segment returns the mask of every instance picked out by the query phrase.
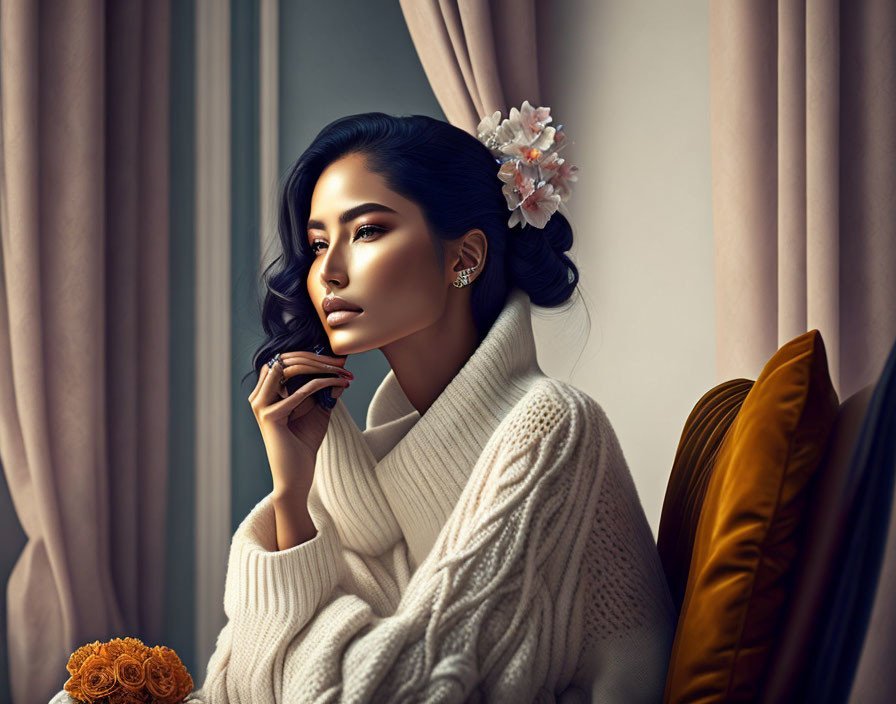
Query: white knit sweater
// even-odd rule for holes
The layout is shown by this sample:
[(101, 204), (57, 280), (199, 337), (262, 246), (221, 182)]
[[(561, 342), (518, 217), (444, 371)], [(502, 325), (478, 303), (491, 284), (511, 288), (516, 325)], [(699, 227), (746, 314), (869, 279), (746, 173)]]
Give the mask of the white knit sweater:
[(228, 621), (217, 638), (202, 688), (188, 697), (187, 704), (296, 704), (300, 702), (601, 702), (628, 704), (661, 702), (674, 628), (674, 608), (651, 531), (615, 433), (600, 404), (574, 386), (545, 376), (537, 364), (528, 295), (516, 288), (485, 339), (422, 417), (410, 404), (391, 371), (374, 394), (363, 433), (339, 399), (320, 450), (307, 506), (319, 534), (302, 544), (277, 552), (274, 514), (270, 494), (253, 508), (232, 537), (223, 604)]

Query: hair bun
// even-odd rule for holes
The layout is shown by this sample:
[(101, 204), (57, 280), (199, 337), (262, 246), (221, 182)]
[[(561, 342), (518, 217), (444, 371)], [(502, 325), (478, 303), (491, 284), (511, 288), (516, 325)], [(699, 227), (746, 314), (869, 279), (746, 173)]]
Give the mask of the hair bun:
[(577, 267), (567, 255), (573, 244), (573, 233), (570, 223), (562, 213), (555, 213), (542, 229), (526, 226), (508, 237), (508, 276), (513, 283), (528, 292), (533, 304), (548, 307), (558, 306), (570, 298), (578, 283), (579, 275)]

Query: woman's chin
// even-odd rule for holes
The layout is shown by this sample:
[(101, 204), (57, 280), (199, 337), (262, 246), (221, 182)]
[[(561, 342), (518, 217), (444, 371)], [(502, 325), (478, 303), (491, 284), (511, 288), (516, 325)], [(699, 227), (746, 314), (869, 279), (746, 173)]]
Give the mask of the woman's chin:
[(356, 337), (347, 331), (344, 335), (342, 331), (334, 330), (329, 335), (330, 347), (334, 355), (340, 357), (364, 352), (373, 348), (368, 345), (364, 344), (363, 340), (357, 339), (352, 339)]

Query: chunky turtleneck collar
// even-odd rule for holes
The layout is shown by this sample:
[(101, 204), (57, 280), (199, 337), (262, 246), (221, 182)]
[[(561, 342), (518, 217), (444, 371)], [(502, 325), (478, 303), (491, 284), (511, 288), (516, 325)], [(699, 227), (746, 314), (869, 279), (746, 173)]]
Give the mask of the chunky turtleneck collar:
[(330, 423), (319, 452), (313, 485), (334, 521), (342, 543), (363, 555), (379, 555), (404, 537), (408, 545), (411, 564), (414, 570), (428, 553), (457, 502), (479, 456), (500, 422), (538, 380), (546, 378), (537, 362), (531, 322), (531, 304), (526, 292), (514, 287), (490, 331), (456, 375), (422, 416), (409, 402), (391, 369), (376, 391), (367, 414), (367, 430), (361, 431), (340, 398), (332, 411)]

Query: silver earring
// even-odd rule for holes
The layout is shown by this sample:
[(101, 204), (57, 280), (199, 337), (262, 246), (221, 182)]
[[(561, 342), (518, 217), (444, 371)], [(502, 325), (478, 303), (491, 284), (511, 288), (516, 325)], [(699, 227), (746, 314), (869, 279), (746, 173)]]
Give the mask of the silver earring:
[(478, 267), (478, 265), (474, 265), (474, 266), (463, 270), (458, 273), (458, 279), (453, 282), (453, 286), (460, 288), (465, 286), (469, 284), (470, 282), (468, 275), (475, 271)]

